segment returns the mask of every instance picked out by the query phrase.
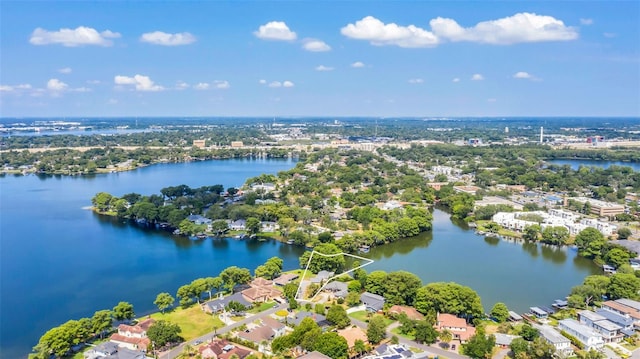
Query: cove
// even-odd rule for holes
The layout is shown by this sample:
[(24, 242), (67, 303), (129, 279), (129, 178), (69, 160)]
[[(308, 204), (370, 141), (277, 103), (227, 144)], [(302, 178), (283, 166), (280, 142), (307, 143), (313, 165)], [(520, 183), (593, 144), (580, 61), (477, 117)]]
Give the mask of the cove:
[(362, 256), (375, 260), (373, 264), (366, 267), (367, 271), (379, 270), (390, 271), (404, 270), (418, 275), (425, 284), (432, 282), (455, 282), (471, 287), (481, 296), (484, 308), (487, 313), (496, 302), (504, 302), (510, 309), (520, 313), (527, 312), (529, 307), (540, 305), (548, 306), (556, 299), (564, 298), (569, 294), (571, 287), (582, 283), (584, 277), (593, 274), (602, 274), (602, 270), (589, 260), (578, 256), (575, 248), (554, 246), (532, 243), (523, 243), (476, 235), (463, 221), (452, 221), (448, 213), (436, 208), (434, 212), (433, 230), (410, 239), (401, 240), (387, 245), (371, 248), (370, 252)]

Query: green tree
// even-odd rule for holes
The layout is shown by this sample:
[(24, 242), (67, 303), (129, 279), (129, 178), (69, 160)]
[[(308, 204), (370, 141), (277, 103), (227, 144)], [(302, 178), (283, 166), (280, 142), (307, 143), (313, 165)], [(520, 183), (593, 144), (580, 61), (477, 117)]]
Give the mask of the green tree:
[(251, 274), (249, 270), (245, 268), (240, 268), (236, 266), (232, 266), (225, 269), (220, 273), (220, 277), (225, 284), (226, 288), (230, 291), (238, 284), (245, 284), (251, 281)]
[(554, 345), (550, 343), (545, 339), (541, 337), (538, 337), (530, 344), (527, 352), (531, 358), (536, 359), (551, 359), (555, 358), (555, 349)]
[(569, 238), (570, 234), (567, 228), (563, 226), (547, 226), (542, 232), (542, 242), (549, 244), (556, 245), (564, 245)]
[(431, 283), (418, 289), (416, 293), (415, 308), (422, 313), (425, 314), (430, 311), (455, 314), (463, 316), (469, 319), (475, 317), (482, 316), (484, 312), (480, 298), (478, 294), (470, 288), (456, 283), (435, 282), (437, 283)]
[(259, 219), (254, 217), (248, 217), (246, 221), (245, 227), (248, 232), (249, 233), (253, 235), (257, 234), (260, 231), (261, 227), (261, 223)]
[(92, 203), (95, 208), (100, 212), (105, 212), (109, 209), (111, 200), (114, 198), (111, 194), (104, 192), (98, 192), (92, 199)]
[(490, 314), (492, 318), (496, 319), (499, 323), (502, 323), (506, 321), (509, 317), (509, 312), (508, 307), (503, 303), (499, 302), (495, 304), (491, 310)]
[(333, 359), (346, 359), (348, 356), (348, 345), (346, 339), (338, 334), (334, 332), (328, 332), (320, 335), (315, 342), (314, 349), (328, 356)]
[(154, 306), (155, 304), (161, 312), (164, 313), (164, 310), (173, 306), (175, 299), (168, 293), (164, 292), (158, 294), (154, 302)]
[(523, 235), (523, 239), (534, 242), (538, 240), (538, 237), (541, 231), (541, 227), (540, 226), (536, 224), (537, 225), (530, 225), (526, 227), (525, 228)]
[(462, 350), (464, 354), (472, 358), (477, 359), (487, 359), (491, 358), (491, 354), (495, 345), (495, 336), (491, 335), (487, 336), (483, 328), (479, 327), (475, 335), (470, 338), (468, 342), (462, 345)]
[(527, 353), (529, 348), (529, 342), (528, 342), (524, 339), (520, 337), (514, 339), (511, 343), (510, 348), (515, 358), (520, 353)]
[(540, 334), (538, 330), (528, 324), (524, 324), (520, 329), (520, 333), (519, 333), (522, 337), (524, 339), (528, 341), (532, 341), (536, 338), (538, 338)]
[(96, 311), (91, 319), (92, 327), (92, 332), (100, 335), (100, 338), (103, 338), (103, 335), (111, 329), (113, 320), (112, 316), (112, 312), (108, 310), (99, 310), (101, 311)]
[(629, 264), (629, 260), (635, 256), (630, 253), (624, 248), (618, 247), (614, 247), (608, 251), (604, 257), (605, 261), (610, 264), (617, 268), (624, 264)]
[[(314, 273), (324, 270), (335, 272), (339, 272), (345, 267), (345, 260), (343, 255), (339, 255), (342, 252), (334, 243), (321, 243), (314, 247), (314, 254), (309, 265), (309, 269)], [(300, 267), (304, 268), (306, 267), (312, 252), (306, 251), (300, 256)], [(339, 254), (337, 255), (329, 257), (317, 254), (320, 253), (327, 255)]]
[(584, 256), (589, 258), (593, 258), (599, 255), (601, 248), (605, 242), (604, 237), (601, 232), (594, 228), (590, 227), (581, 231), (575, 238), (575, 243), (578, 248), (579, 253)]
[(377, 315), (372, 318), (369, 321), (366, 334), (367, 334), (367, 338), (369, 342), (373, 344), (377, 344), (381, 341), (386, 337), (386, 332), (385, 330), (386, 326), (384, 316)]
[(583, 355), (582, 359), (602, 359), (606, 358), (605, 354), (598, 351), (594, 349), (591, 349)]
[(452, 341), (453, 340), (453, 336), (452, 332), (446, 329), (444, 329), (438, 334), (438, 338), (443, 342), (448, 345), (448, 343)]
[(618, 239), (621, 240), (627, 239), (632, 235), (632, 231), (627, 227), (622, 227), (617, 231)]
[(416, 295), (417, 290), (421, 287), (422, 283), (421, 279), (419, 277), (412, 273), (404, 271), (397, 271), (391, 272), (385, 278), (383, 286), (383, 295), (389, 304), (408, 305), (412, 305)]
[(255, 277), (262, 277), (268, 279), (273, 279), (280, 275), (282, 268), (283, 263), (282, 259), (277, 257), (273, 257), (268, 260), (262, 265), (258, 266), (255, 271)]
[(348, 316), (346, 310), (342, 306), (338, 305), (332, 305), (327, 312), (326, 319), (335, 325), (337, 328), (342, 329), (347, 327), (351, 322)]
[(425, 320), (416, 322), (415, 327), (415, 333), (414, 331), (415, 340), (421, 343), (428, 344), (432, 344), (436, 342), (438, 337), (438, 333), (428, 321)]
[(639, 299), (640, 283), (640, 279), (633, 274), (617, 273), (610, 276), (610, 283), (607, 289), (608, 295), (609, 293), (609, 298), (613, 300), (622, 298), (626, 298), (634, 300)]
[(134, 314), (133, 305), (127, 302), (122, 302), (121, 300), (113, 309), (113, 317), (117, 320), (130, 320), (134, 318)]
[(147, 331), (147, 336), (151, 341), (155, 343), (156, 347), (161, 347), (169, 343), (173, 343), (181, 341), (182, 339), (179, 335), (181, 332), (181, 328), (176, 324), (161, 320), (152, 324)]
[(211, 226), (211, 230), (218, 236), (220, 236), (228, 231), (229, 227), (228, 228), (228, 223), (224, 220), (217, 220), (212, 222)]
[(367, 346), (364, 341), (360, 339), (356, 339), (354, 342), (353, 350), (357, 355), (361, 355), (367, 352), (368, 350)]
[(189, 307), (193, 302), (194, 291), (190, 284), (186, 284), (178, 288), (177, 294), (177, 298), (179, 298), (180, 302), (179, 301), (180, 305), (184, 308)]

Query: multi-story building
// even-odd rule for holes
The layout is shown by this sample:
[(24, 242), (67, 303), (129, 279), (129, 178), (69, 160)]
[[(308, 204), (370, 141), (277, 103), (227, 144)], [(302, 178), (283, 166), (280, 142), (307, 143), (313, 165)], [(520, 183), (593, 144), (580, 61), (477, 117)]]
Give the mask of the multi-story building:
[(558, 328), (563, 331), (574, 337), (582, 343), (585, 350), (589, 351), (589, 350), (593, 349), (597, 350), (602, 348), (604, 345), (604, 340), (602, 335), (591, 328), (573, 319), (564, 319), (559, 322)]

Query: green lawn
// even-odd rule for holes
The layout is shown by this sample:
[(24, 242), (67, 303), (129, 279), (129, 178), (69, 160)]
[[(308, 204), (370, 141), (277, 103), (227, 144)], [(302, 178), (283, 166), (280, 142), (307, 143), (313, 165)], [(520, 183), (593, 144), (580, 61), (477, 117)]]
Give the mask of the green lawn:
[(371, 317), (375, 316), (380, 316), (384, 318), (385, 322), (385, 326), (387, 326), (394, 322), (393, 320), (385, 317), (379, 314), (374, 314), (373, 316), (369, 316), (367, 311), (359, 311), (348, 314), (348, 315), (353, 318), (364, 322), (368, 322)]
[(247, 311), (249, 313), (256, 314), (274, 307), (275, 302), (271, 301), (268, 302), (265, 302), (260, 304), (260, 305), (255, 306), (251, 309)]
[(400, 328), (398, 327), (393, 329), (392, 328), (391, 332), (399, 337), (403, 337), (403, 338), (411, 340), (415, 340), (415, 336), (414, 335), (406, 334), (401, 334), (400, 332)]
[(151, 315), (152, 318), (156, 320), (164, 320), (173, 323), (178, 324), (182, 330), (180, 335), (186, 340), (190, 340), (196, 338), (212, 331), (216, 328), (220, 328), (224, 326), (224, 323), (216, 317), (204, 312), (199, 305), (194, 305), (186, 309), (177, 308), (169, 312), (162, 313), (158, 312)]

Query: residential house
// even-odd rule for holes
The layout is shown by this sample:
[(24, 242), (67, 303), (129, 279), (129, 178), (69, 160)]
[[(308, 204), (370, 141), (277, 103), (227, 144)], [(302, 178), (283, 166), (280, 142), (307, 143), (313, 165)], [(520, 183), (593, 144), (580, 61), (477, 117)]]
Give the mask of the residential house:
[(246, 220), (242, 219), (238, 219), (240, 220), (231, 221), (233, 220), (227, 220), (228, 226), (230, 230), (245, 230), (246, 228)]
[(453, 188), (455, 192), (466, 193), (471, 195), (475, 195), (480, 188), (475, 186), (453, 186)]
[(98, 345), (87, 350), (83, 355), (85, 359), (152, 359), (148, 356), (143, 352), (122, 347), (120, 347), (116, 344), (112, 342), (105, 342)]
[(347, 342), (349, 348), (352, 348), (354, 345), (356, 340), (361, 340), (365, 343), (369, 342), (368, 341), (366, 333), (363, 329), (353, 326), (338, 331), (337, 333), (342, 337), (344, 337)]
[(282, 274), (278, 277), (273, 280), (273, 283), (278, 286), (283, 286), (299, 278), (299, 275), (294, 273), (284, 273), (286, 274)]
[(517, 338), (520, 338), (520, 336), (506, 334), (498, 333), (494, 333), (495, 339), (495, 344), (500, 347), (503, 348), (509, 348), (511, 344), (512, 341)]
[(187, 219), (197, 225), (208, 225), (212, 223), (212, 220), (208, 218), (204, 217), (200, 215), (189, 215), (187, 218)]
[(377, 312), (383, 309), (385, 301), (384, 297), (368, 292), (363, 292), (360, 297), (361, 302), (366, 306), (367, 311), (373, 312)]
[(601, 308), (596, 311), (596, 313), (604, 317), (610, 321), (618, 325), (622, 328), (620, 332), (626, 336), (631, 336), (635, 334), (634, 327), (634, 319), (629, 316), (623, 315), (615, 312), (609, 311)]
[(332, 281), (325, 285), (324, 290), (332, 293), (334, 297), (339, 298), (346, 298), (346, 297), (348, 293), (348, 286), (346, 283), (338, 281)]
[(224, 339), (216, 339), (208, 343), (199, 347), (198, 350), (202, 358), (206, 359), (210, 358), (217, 359), (228, 359), (235, 354), (239, 359), (243, 359), (250, 355), (251, 351), (246, 349), (240, 348), (236, 345)]
[(410, 351), (407, 347), (402, 344), (382, 344), (375, 349), (372, 354), (364, 357), (363, 359), (398, 359), (415, 358), (414, 353)]
[(319, 272), (318, 271), (317, 275), (310, 280), (311, 283), (319, 284), (325, 282), (330, 278), (334, 276), (334, 274), (336, 273), (323, 270)]
[(415, 308), (407, 306), (395, 305), (393, 305), (388, 311), (389, 314), (392, 314), (399, 315), (403, 313), (410, 319), (413, 320), (420, 320), (424, 319), (424, 315), (418, 312)]
[(264, 232), (275, 232), (279, 229), (279, 225), (275, 222), (269, 221), (262, 221), (261, 224), (261, 231)]
[(609, 320), (602, 315), (588, 310), (583, 310), (578, 313), (579, 322), (592, 328), (602, 335), (605, 342), (618, 342), (622, 340), (624, 336), (621, 331), (623, 327)]
[(519, 322), (523, 320), (523, 317), (517, 313), (513, 311), (509, 311), (509, 320), (515, 322)]
[(282, 293), (273, 287), (273, 281), (272, 281), (259, 277), (253, 280), (250, 284), (250, 287), (246, 289), (241, 291), (242, 294), (246, 300), (252, 303), (260, 302), (264, 302), (275, 299), (280, 297)]
[(216, 313), (224, 311), (228, 304), (232, 301), (238, 302), (246, 307), (250, 307), (252, 304), (250, 301), (246, 300), (242, 293), (239, 292), (222, 298), (222, 292), (217, 299), (212, 300), (202, 304), (202, 308), (205, 312), (210, 313)]
[(148, 347), (151, 342), (147, 337), (146, 333), (148, 329), (156, 320), (149, 318), (135, 325), (120, 324), (118, 327), (118, 332), (113, 334), (110, 338), (110, 341), (116, 343), (121, 347), (133, 350), (138, 350), (146, 352)]
[(312, 351), (298, 357), (295, 359), (331, 359), (330, 357), (317, 351)]
[(640, 309), (640, 302), (635, 301), (627, 299), (620, 299), (613, 301), (607, 301), (602, 304), (602, 309), (616, 313), (633, 319), (635, 328), (640, 327)]
[(301, 321), (306, 318), (312, 318), (321, 328), (331, 326), (331, 324), (324, 315), (319, 314), (306, 311), (301, 311), (299, 312), (294, 312), (289, 315), (286, 319), (287, 323), (290, 325), (296, 326), (300, 325)]
[(547, 319), (549, 314), (548, 312), (538, 307), (530, 307), (530, 313), (534, 316), (539, 319)]
[(461, 344), (466, 342), (474, 335), (476, 331), (474, 327), (467, 324), (466, 320), (458, 317), (454, 315), (445, 313), (438, 313), (436, 320), (436, 330), (440, 332), (444, 330), (451, 332), (454, 340), (459, 340)]
[(541, 326), (536, 326), (540, 333), (540, 334), (546, 341), (554, 346), (557, 353), (564, 357), (570, 356), (573, 352), (571, 345), (571, 341), (556, 330), (552, 327), (547, 325)]
[(269, 317), (264, 317), (259, 325), (253, 326), (253, 328), (242, 331), (237, 334), (240, 338), (249, 341), (257, 345), (260, 352), (264, 352), (268, 350), (264, 345), (264, 343), (268, 343), (275, 338), (285, 334), (286, 326), (274, 319)]
[(583, 345), (585, 350), (600, 349), (604, 346), (604, 340), (602, 335), (591, 328), (573, 319), (564, 319), (559, 322), (558, 328), (577, 338)]

